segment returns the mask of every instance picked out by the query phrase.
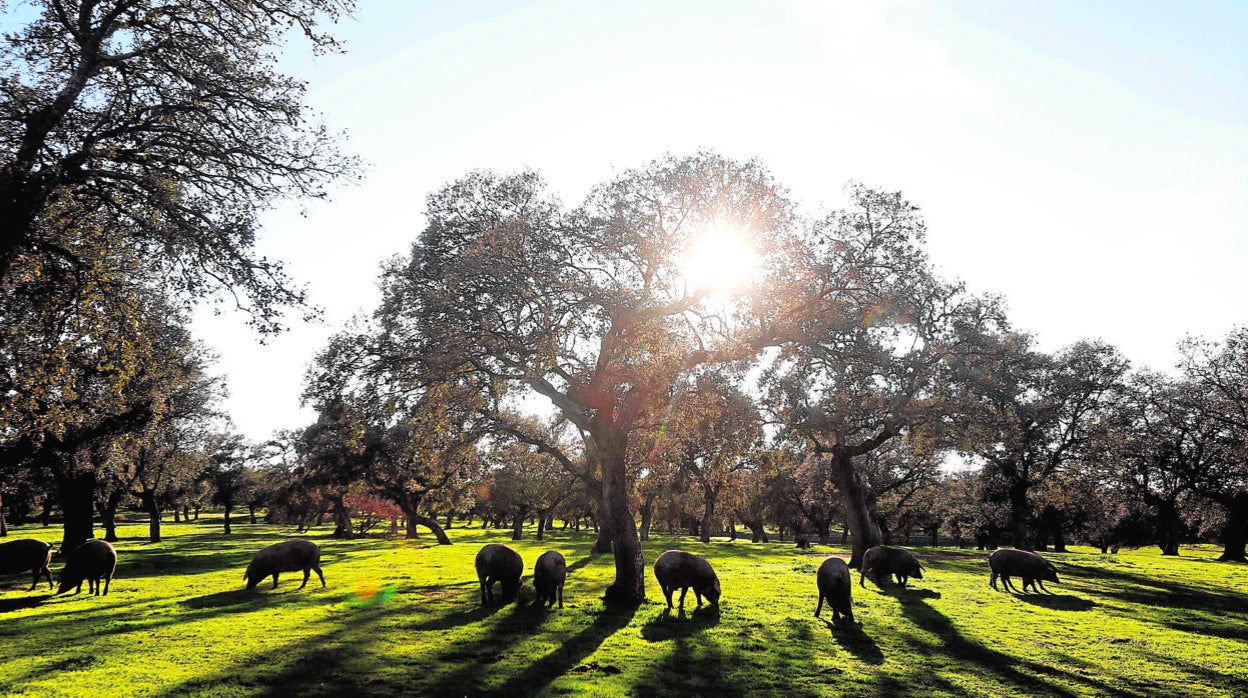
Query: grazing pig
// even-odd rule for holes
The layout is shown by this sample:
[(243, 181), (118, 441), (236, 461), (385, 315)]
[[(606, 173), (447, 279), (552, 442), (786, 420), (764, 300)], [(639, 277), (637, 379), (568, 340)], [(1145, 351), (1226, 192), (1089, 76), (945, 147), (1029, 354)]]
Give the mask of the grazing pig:
[(860, 570), (860, 586), (865, 587), (864, 577), (870, 575), (878, 586), (882, 586), (883, 581), (891, 575), (896, 577), (897, 581), (904, 589), (909, 578), (922, 579), (922, 566), (913, 553), (905, 549), (880, 545), (870, 548), (865, 552)]
[(101, 578), (103, 579), (102, 592), (106, 596), (116, 568), (117, 556), (112, 545), (102, 540), (93, 539), (85, 542), (70, 552), (60, 575), (57, 595), (65, 593), (74, 587), (76, 594), (80, 593), (83, 580), (88, 580), (89, 594), (101, 595)]
[(49, 567), (52, 546), (42, 541), (34, 539), (18, 539), (0, 544), (0, 575), (18, 574), (29, 571), (33, 573), (32, 585), (27, 591), (33, 591), (37, 586), (41, 572), (46, 578), (51, 589), (53, 585)]
[(990, 582), (993, 589), (997, 590), (997, 578), (1001, 578), (1007, 590), (1017, 592), (1016, 588), (1012, 585), (1011, 578), (1017, 576), (1023, 578), (1023, 593), (1030, 586), (1032, 591), (1036, 591), (1036, 584), (1047, 593), (1042, 581), (1059, 582), (1056, 569), (1053, 564), (1033, 552), (1008, 548), (995, 551), (988, 559), (991, 571)]
[(668, 610), (672, 609), (672, 594), (677, 589), (681, 590), (679, 605), (682, 610), (687, 591), (692, 588), (700, 608), (702, 604), (702, 597), (705, 596), (712, 606), (717, 608), (721, 593), (720, 583), (710, 563), (702, 557), (679, 550), (670, 550), (663, 553), (654, 563), (654, 573), (666, 598)]
[(547, 551), (538, 558), (535, 565), (533, 582), (536, 593), (535, 605), (541, 605), (544, 601), (553, 608), (557, 595), (559, 607), (563, 608), (563, 589), (566, 576), (566, 565), (564, 557), (558, 551)]
[(475, 567), (481, 588), (482, 604), (494, 604), (492, 585), (496, 582), (501, 583), (501, 603), (510, 603), (516, 596), (522, 584), (523, 561), (520, 555), (512, 549), (502, 544), (491, 543), (484, 546), (478, 553), (475, 559)]
[(252, 590), (265, 578), (271, 575), (273, 579), (272, 589), (277, 587), (280, 572), (303, 571), (303, 582), (298, 589), (303, 589), (310, 577), (310, 572), (315, 570), (324, 588), (326, 583), (321, 569), (319, 565), (321, 553), (319, 546), (308, 540), (296, 539), (267, 546), (256, 553), (245, 571), (246, 589)]
[(842, 617), (852, 624), (854, 621), (852, 607), (852, 580), (849, 568), (845, 561), (836, 557), (829, 557), (822, 563), (817, 572), (816, 577), (819, 599), (814, 616), (819, 618), (825, 598), (833, 612), (833, 622)]

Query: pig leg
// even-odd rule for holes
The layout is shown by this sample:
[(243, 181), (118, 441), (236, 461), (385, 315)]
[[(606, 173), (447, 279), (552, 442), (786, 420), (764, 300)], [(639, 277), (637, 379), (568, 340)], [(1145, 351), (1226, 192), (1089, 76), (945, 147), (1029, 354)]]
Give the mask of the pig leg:
[(326, 585), (325, 580), (321, 569), (318, 565), (314, 565), (311, 569), (316, 572), (322, 584), (323, 589)]
[(681, 587), (681, 595), (679, 601), (679, 606), (681, 610), (683, 610), (683, 606), (689, 587)]
[(279, 573), (275, 572), (273, 574), (273, 581), (272, 588), (275, 589), (278, 585), (278, 583)]
[(303, 581), (298, 589), (301, 590), (305, 588), (308, 580), (310, 577), (310, 568), (303, 568)]
[[(824, 597), (822, 593), (820, 593), (816, 610), (814, 614), (816, 618), (820, 617), (821, 610), (824, 602)], [(835, 607), (829, 599), (829, 605), (833, 607), (833, 619), (835, 620), (836, 616), (836, 612)]]

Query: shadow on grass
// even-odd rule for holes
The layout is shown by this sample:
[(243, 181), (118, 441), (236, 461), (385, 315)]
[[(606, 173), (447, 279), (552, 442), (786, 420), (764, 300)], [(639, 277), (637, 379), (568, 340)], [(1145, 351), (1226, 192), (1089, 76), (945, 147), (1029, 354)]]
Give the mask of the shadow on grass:
[(524, 671), (508, 680), (508, 685), (521, 689), (526, 696), (537, 693), (565, 674), (601, 673), (607, 675), (621, 673), (621, 669), (614, 665), (595, 662), (580, 664), (584, 659), (595, 652), (607, 638), (627, 626), (635, 615), (634, 609), (609, 610), (599, 613), (591, 625), (564, 641), (560, 647), (528, 666)]
[[(919, 596), (902, 592), (894, 595), (900, 601), (903, 614), (916, 625), (940, 638), (940, 645), (936, 650), (959, 662), (966, 662), (977, 666), (1008, 686), (1016, 687), (1021, 692), (1039, 693), (1044, 695), (1071, 696), (1076, 695), (1060, 684), (1053, 683), (1040, 676), (1046, 675), (1052, 678), (1067, 678), (1066, 673), (1060, 670), (1013, 657), (991, 649), (965, 637), (949, 619)], [(917, 651), (925, 653), (933, 651), (931, 646), (916, 639), (910, 639)]]
[(1012, 595), (1017, 599), (1026, 603), (1054, 610), (1071, 611), (1086, 611), (1098, 605), (1093, 601), (1078, 596), (1070, 595), (1044, 594), (1032, 594), (1018, 593)]
[(428, 620), (405, 626), (410, 631), (428, 631), (432, 630), (441, 631), (448, 630), (481, 621), (494, 615), (505, 607), (500, 605), (478, 605), (472, 608), (436, 617)]
[(594, 556), (586, 556), (567, 566), (566, 570), (569, 574), (578, 570), (587, 565), (594, 560)]
[(25, 609), (32, 608), (39, 605), (45, 601), (53, 598), (53, 594), (45, 594), (43, 595), (17, 597), (0, 599), (0, 613), (5, 613)]
[(184, 600), (178, 603), (185, 607), (195, 609), (216, 609), (243, 604), (254, 606), (260, 605), (261, 596), (255, 591), (239, 589), (208, 594)]
[(718, 625), (720, 620), (720, 612), (715, 607), (708, 607), (687, 613), (681, 609), (675, 617), (666, 606), (661, 612), (643, 626), (641, 633), (643, 638), (650, 642), (659, 642), (679, 638), (683, 638), (699, 633), (711, 627)]
[[(632, 687), (630, 694), (640, 696), (658, 696), (681, 695), (714, 696), (721, 698), (746, 695), (747, 685), (752, 691), (790, 696), (801, 696), (807, 693), (794, 686), (786, 685), (781, 693), (773, 690), (781, 687), (758, 685), (765, 680), (761, 675), (752, 676), (750, 681), (744, 681), (733, 674), (738, 671), (749, 671), (741, 656), (727, 650), (709, 634), (682, 633), (674, 636), (672, 650), (660, 661), (655, 663)], [(673, 623), (670, 625), (690, 625), (685, 623)], [(653, 621), (645, 627), (654, 627)]]
[(883, 663), (884, 657), (883, 652), (871, 637), (867, 635), (860, 623), (853, 623), (845, 622), (835, 623), (827, 620), (823, 620), (831, 635), (839, 645), (849, 652), (860, 661), (870, 665), (877, 666)]
[(1130, 604), (1151, 608), (1178, 609), (1219, 613), (1248, 606), (1248, 594), (1194, 588), (1188, 585), (1164, 579), (1160, 579), (1123, 571), (1100, 568), (1092, 569), (1072, 567), (1064, 571), (1068, 576), (1086, 582), (1117, 582), (1117, 586), (1097, 589), (1097, 593)]
[[(510, 694), (527, 695), (531, 693), (520, 683), (501, 677), (498, 672), (488, 670), (488, 665), (497, 664), (513, 646), (530, 638), (548, 616), (528, 606), (517, 604), (490, 627), (481, 629), (474, 639), (453, 645), (433, 659), (433, 666), (441, 670), (415, 692), (423, 695), (440, 696), (447, 695)], [(607, 637), (603, 634), (597, 642)], [(551, 661), (558, 665), (558, 660)]]

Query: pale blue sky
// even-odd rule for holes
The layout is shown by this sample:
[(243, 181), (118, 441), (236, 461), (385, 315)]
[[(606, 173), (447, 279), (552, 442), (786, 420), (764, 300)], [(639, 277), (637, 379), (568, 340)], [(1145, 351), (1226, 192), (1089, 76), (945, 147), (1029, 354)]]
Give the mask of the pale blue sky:
[(297, 328), (263, 348), (235, 317), (201, 318), (196, 329), (220, 351), (233, 394), (228, 406), (241, 430), (257, 439), (313, 418), (297, 407), (303, 368), (324, 339), (351, 315), (374, 307), (378, 264), (385, 256), (405, 250), (420, 230), (424, 195), (471, 168), (537, 168), (572, 203), (593, 183), (664, 153), (712, 148), (736, 157), (759, 157), (811, 212), (838, 202), (847, 179), (900, 190), (926, 212), (931, 255), (946, 274), (1007, 297), (1014, 321), (1051, 349), (1086, 336), (1114, 342), (1135, 362), (1165, 369), (1174, 362), (1174, 343), (1188, 332), (1216, 335), (1248, 320), (1248, 122), (1248, 3), (1176, 2), (653, 2), (425, 2), (362, 0), (356, 19), (341, 26), (350, 54), (313, 59), (297, 48), (287, 55), (287, 67), (310, 80), (309, 99), (331, 127), (349, 131), (347, 146), (372, 163), (366, 180), (311, 208), (307, 219), (285, 209), (264, 217), (262, 251), (285, 259), (327, 312), (326, 325)]

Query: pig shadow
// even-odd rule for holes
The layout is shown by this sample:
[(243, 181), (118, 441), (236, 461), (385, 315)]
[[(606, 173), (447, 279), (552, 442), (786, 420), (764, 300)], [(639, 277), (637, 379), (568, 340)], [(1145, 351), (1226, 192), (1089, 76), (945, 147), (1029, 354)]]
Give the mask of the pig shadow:
[(212, 593), (180, 601), (180, 605), (194, 609), (221, 608), (257, 602), (261, 597), (253, 590), (238, 589), (234, 590)]
[(877, 644), (863, 629), (861, 622), (850, 622), (843, 620), (837, 622), (821, 619), (839, 645), (855, 656), (859, 660), (870, 665), (881, 665), (885, 657)]
[(25, 609), (32, 608), (39, 605), (44, 601), (54, 597), (50, 594), (45, 595), (0, 599), (0, 613), (5, 613)]
[(1034, 605), (1054, 610), (1071, 611), (1086, 611), (1097, 605), (1094, 601), (1073, 595), (1059, 595), (1051, 593), (1047, 594), (1012, 594), (1016, 599)]
[(714, 607), (705, 607), (690, 613), (681, 610), (674, 618), (671, 611), (665, 607), (658, 615), (643, 626), (641, 633), (643, 638), (650, 642), (657, 642), (690, 636), (701, 632), (708, 628), (718, 625), (720, 620), (720, 612)]

